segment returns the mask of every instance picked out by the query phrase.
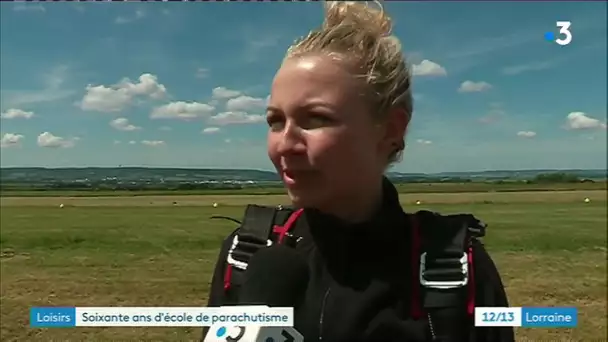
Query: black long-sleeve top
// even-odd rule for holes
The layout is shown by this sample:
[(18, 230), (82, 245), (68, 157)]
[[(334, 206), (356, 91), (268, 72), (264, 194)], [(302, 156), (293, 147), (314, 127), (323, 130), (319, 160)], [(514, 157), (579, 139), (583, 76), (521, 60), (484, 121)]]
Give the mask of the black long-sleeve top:
[[(396, 188), (385, 179), (383, 206), (375, 217), (364, 223), (350, 225), (314, 210), (306, 210), (295, 226), (293, 234), (303, 238), (296, 248), (307, 258), (310, 270), (310, 278), (304, 300), (295, 308), (295, 328), (304, 336), (305, 341), (342, 342), (427, 342), (429, 337), (429, 328), (427, 320), (413, 320), (410, 313), (412, 279), (410, 219), (401, 207)], [(475, 282), (475, 299), (477, 307), (509, 307), (502, 281), (494, 263), (481, 243), (476, 243), (473, 250)], [(224, 295), (223, 282), (227, 254), (237, 230), (224, 240), (213, 276), (208, 306), (234, 305), (233, 301)], [(515, 341), (513, 328), (502, 328), (478, 327), (467, 340), (477, 342), (510, 342)]]

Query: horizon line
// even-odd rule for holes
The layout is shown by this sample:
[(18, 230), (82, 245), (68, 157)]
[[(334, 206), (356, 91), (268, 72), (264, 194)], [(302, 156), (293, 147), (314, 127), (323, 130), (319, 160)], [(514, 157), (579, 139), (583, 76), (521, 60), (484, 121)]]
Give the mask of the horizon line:
[[(118, 166), (58, 166), (54, 167), (44, 166), (7, 166), (9, 167), (0, 166), (0, 170), (9, 169), (23, 169), (27, 168), (52, 170), (57, 169), (84, 169), (88, 168), (103, 169), (137, 168), (142, 169), (164, 169), (187, 170), (219, 170), (242, 171), (259, 171), (263, 172), (276, 173), (276, 171), (267, 169), (247, 168), (213, 167), (187, 167), (165, 166), (146, 166), (124, 165), (120, 165)], [(386, 171), (385, 174), (393, 173), (402, 174), (424, 174), (428, 175), (446, 173), (470, 173), (493, 172), (510, 172), (533, 171), (603, 171), (608, 173), (608, 168), (531, 168), (529, 169), (491, 169), (479, 170), (457, 171), (423, 172)]]

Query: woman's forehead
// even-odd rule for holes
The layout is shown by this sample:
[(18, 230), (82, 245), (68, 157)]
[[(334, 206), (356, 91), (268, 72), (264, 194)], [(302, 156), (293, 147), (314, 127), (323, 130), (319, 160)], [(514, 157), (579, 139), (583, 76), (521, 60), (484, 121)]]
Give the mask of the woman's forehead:
[(275, 78), (275, 82), (280, 82), (284, 80), (291, 82), (296, 81), (305, 81), (331, 85), (342, 84), (347, 85), (356, 81), (344, 66), (338, 61), (329, 57), (321, 56), (308, 56), (306, 57), (299, 57), (286, 60), (278, 71)]
[(301, 57), (287, 60), (278, 71), (273, 82), (271, 93), (271, 101), (283, 101), (295, 102), (308, 101), (313, 98), (330, 103), (343, 101), (348, 99), (353, 101), (353, 96), (361, 91), (362, 82), (354, 77), (340, 62), (328, 57)]

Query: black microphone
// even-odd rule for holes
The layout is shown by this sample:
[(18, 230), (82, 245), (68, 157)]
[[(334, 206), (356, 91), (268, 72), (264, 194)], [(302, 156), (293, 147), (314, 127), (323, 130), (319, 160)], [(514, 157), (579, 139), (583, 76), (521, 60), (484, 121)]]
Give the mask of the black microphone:
[[(248, 264), (240, 291), (237, 305), (244, 307), (252, 306), (285, 307), (296, 307), (304, 297), (309, 277), (308, 267), (304, 259), (292, 248), (280, 244), (258, 250), (252, 257)], [(209, 329), (217, 333), (208, 333), (203, 342), (237, 341), (260, 342), (276, 341), (303, 342), (304, 338), (294, 327), (264, 326), (242, 326), (226, 327), (223, 323)]]
[(245, 272), (243, 284), (239, 296), (239, 305), (266, 305), (272, 307), (294, 307), (304, 298), (309, 278), (309, 269), (305, 260), (295, 249), (281, 245), (275, 245), (257, 251), (252, 257)]

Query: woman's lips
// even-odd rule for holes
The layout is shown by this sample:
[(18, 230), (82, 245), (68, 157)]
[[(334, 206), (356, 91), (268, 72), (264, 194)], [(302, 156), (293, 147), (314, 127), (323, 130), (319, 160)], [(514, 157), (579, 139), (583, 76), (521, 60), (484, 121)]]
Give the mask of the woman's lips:
[(283, 170), (282, 173), (282, 177), (285, 184), (289, 185), (293, 185), (296, 183), (294, 177), (293, 172), (289, 170)]
[(290, 185), (294, 185), (303, 180), (303, 178), (307, 178), (311, 173), (311, 171), (285, 169), (282, 170), (282, 177), (285, 184)]

